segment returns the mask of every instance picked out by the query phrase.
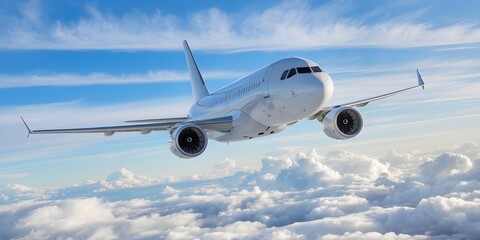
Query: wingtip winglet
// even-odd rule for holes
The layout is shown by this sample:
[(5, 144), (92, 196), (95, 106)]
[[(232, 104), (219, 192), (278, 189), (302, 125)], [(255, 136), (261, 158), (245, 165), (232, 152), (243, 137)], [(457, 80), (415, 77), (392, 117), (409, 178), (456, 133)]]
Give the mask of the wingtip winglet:
[(30, 135), (31, 133), (32, 135), (32, 132), (25, 120), (24, 120), (22, 116), (21, 115), (21, 119), (23, 122), (28, 131), (27, 139)]
[(425, 89), (425, 85), (424, 87), (425, 84), (421, 75), (422, 74), (420, 74), (418, 69), (416, 69), (417, 74), (418, 86), (422, 86), (422, 89)]

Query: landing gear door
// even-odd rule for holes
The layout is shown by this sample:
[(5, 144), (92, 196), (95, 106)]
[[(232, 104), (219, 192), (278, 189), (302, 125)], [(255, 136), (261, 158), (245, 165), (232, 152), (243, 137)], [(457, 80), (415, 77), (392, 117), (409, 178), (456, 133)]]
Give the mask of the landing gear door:
[(273, 64), (267, 67), (266, 68), (265, 74), (264, 74), (262, 82), (262, 90), (264, 98), (266, 98), (270, 96), (269, 91), (269, 80), (272, 72), (275, 66), (275, 64)]

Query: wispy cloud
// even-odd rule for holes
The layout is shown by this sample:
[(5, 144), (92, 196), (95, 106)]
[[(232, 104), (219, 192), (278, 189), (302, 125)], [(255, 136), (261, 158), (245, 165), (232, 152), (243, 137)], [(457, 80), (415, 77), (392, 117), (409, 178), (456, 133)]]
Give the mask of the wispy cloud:
[(7, 181), (14, 181), (19, 178), (22, 178), (28, 176), (28, 173), (24, 172), (19, 172), (21, 173), (2, 174), (0, 174), (0, 181), (4, 182)]
[(395, 48), (435, 46), (458, 44), (480, 43), (480, 30), (475, 23), (464, 22), (445, 26), (435, 26), (427, 22), (418, 22), (416, 17), (429, 13), (424, 9), (415, 14), (411, 13), (370, 24), (343, 16), (352, 6), (344, 7), (340, 4), (330, 3), (318, 6), (302, 1), (285, 1), (272, 7), (251, 13), (241, 18), (214, 8), (192, 13), (185, 20), (180, 16), (165, 14), (159, 10), (151, 14), (142, 13), (137, 11), (119, 16), (102, 12), (91, 5), (86, 7), (85, 15), (72, 22), (48, 21), (42, 25), (33, 26), (41, 14), (41, 5), (29, 7), (37, 9), (25, 11), (25, 19), (14, 20), (1, 32), (0, 49), (56, 49), (75, 50), (84, 49), (165, 50), (180, 49), (182, 39), (190, 39), (193, 46), (197, 49), (224, 50), (229, 51), (307, 49), (337, 47), (374, 47)]
[(399, 64), (394, 66), (392, 64), (360, 65), (356, 63), (339, 64), (332, 66), (330, 74), (334, 80), (335, 90), (331, 104), (335, 104), (347, 102), (381, 94), (390, 91), (396, 90), (416, 84), (416, 76), (415, 69), (419, 68), (422, 75), (426, 83), (426, 90), (421, 92), (404, 94), (390, 98), (386, 101), (381, 101), (374, 104), (395, 104), (400, 103), (404, 104), (409, 103), (415, 104), (421, 102), (423, 103), (444, 102), (478, 99), (478, 95), (475, 91), (479, 85), (480, 72), (478, 70), (480, 63), (477, 59), (466, 58), (457, 60), (453, 59), (448, 60), (433, 58), (427, 58), (412, 62)]
[(367, 128), (374, 130), (379, 130), (387, 128), (394, 128), (411, 127), (413, 126), (431, 124), (436, 122), (447, 121), (458, 120), (474, 118), (479, 118), (480, 114), (470, 114), (472, 115), (457, 116), (453, 116), (442, 118), (438, 118), (420, 121), (410, 122), (392, 123), (388, 124), (374, 125)]
[[(85, 75), (62, 73), (57, 73), (38, 75), (0, 75), (0, 88), (32, 87), (41, 86), (69, 86), (94, 85), (134, 84), (156, 83), (165, 82), (183, 82), (189, 81), (189, 75), (185, 72), (170, 71), (164, 70), (160, 70), (158, 71), (150, 71), (145, 74), (135, 74), (113, 75), (106, 73), (100, 73), (98, 72)], [(203, 77), (210, 80), (218, 80), (235, 79), (244, 75), (244, 72), (226, 71), (220, 71), (206, 71), (202, 73)]]

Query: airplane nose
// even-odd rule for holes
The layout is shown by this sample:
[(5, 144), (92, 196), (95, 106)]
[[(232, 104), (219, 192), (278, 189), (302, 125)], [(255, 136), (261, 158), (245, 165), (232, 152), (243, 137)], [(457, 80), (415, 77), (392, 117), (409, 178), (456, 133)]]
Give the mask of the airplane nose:
[(288, 116), (292, 118), (291, 121), (295, 121), (300, 119), (309, 117), (316, 113), (327, 104), (332, 94), (333, 89), (333, 85), (329, 76), (325, 73), (312, 73), (308, 74), (299, 74), (287, 80), (279, 80), (277, 85), (273, 85), (270, 89), (271, 96), (270, 101), (282, 107), (278, 107), (280, 116), (284, 118)]
[(308, 97), (308, 101), (311, 105), (310, 104), (310, 108), (313, 112), (325, 106), (330, 99), (333, 91), (333, 86), (332, 82), (330, 78), (327, 74), (317, 74), (312, 76), (307, 80), (307, 84), (304, 85), (305, 89), (306, 96)]
[(327, 73), (323, 73), (320, 77), (321, 80), (323, 85), (323, 96), (324, 96), (321, 107), (324, 107), (329, 101), (333, 93), (334, 85), (333, 87), (333, 82), (329, 75)]

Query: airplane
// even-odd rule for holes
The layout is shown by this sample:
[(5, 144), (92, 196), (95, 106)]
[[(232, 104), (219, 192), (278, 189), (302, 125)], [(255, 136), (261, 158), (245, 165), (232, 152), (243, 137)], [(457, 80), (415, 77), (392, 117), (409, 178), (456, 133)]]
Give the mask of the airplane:
[(317, 120), (323, 124), (325, 134), (329, 137), (341, 140), (347, 139), (357, 136), (363, 128), (363, 118), (361, 114), (355, 107), (363, 107), (371, 102), (386, 98), (425, 85), (417, 68), (417, 84), (407, 88), (377, 96), (334, 106), (326, 106), (334, 91), (333, 81), (327, 72), (316, 63), (305, 58), (293, 57), (282, 59), (260, 69), (214, 92), (210, 93), (201, 74), (186, 39), (183, 44), (187, 66), (189, 72), (192, 90), (195, 103), (191, 107), (187, 116), (176, 118), (128, 120), (129, 125), (64, 129), (31, 130), (23, 118), (21, 118), (28, 131), (28, 135), (33, 134), (78, 133), (102, 133), (106, 136), (110, 136), (117, 132), (139, 132), (144, 135), (154, 131), (168, 131), (170, 135), (169, 143), (171, 152), (181, 158), (190, 158), (197, 157), (205, 151), (209, 138), (221, 142), (227, 142), (238, 141), (267, 136), (278, 133), (302, 119)]

